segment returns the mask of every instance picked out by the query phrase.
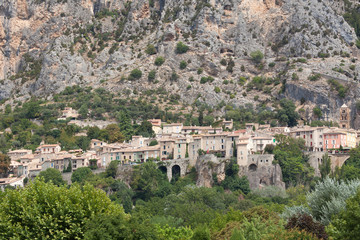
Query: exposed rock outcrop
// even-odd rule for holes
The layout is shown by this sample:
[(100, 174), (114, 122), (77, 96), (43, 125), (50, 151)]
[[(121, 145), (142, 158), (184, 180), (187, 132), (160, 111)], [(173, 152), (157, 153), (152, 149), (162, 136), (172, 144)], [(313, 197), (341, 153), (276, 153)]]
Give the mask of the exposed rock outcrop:
[[(360, 68), (359, 64), (351, 62), (352, 58), (359, 57), (359, 52), (354, 45), (357, 38), (354, 31), (341, 16), (344, 6), (329, 0), (318, 1), (308, 0), (301, 1), (293, 0), (210, 0), (168, 0), (141, 0), (129, 2), (117, 0), (69, 0), (65, 1), (53, 0), (0, 0), (0, 99), (13, 97), (18, 99), (27, 98), (31, 95), (49, 96), (73, 85), (103, 87), (112, 91), (121, 93), (128, 90), (144, 91), (164, 87), (170, 94), (178, 94), (183, 101), (191, 103), (198, 99), (214, 106), (223, 101), (238, 105), (249, 103), (256, 104), (253, 97), (258, 94), (261, 100), (270, 104), (272, 97), (287, 97), (300, 101), (301, 96), (314, 105), (326, 105), (329, 117), (335, 120), (338, 106), (345, 102), (354, 109), (354, 100), (358, 95), (358, 85), (356, 81)], [(237, 80), (243, 76), (250, 78), (256, 75), (263, 75), (270, 78), (286, 80), (284, 94), (279, 95), (280, 85), (271, 88), (271, 93), (255, 92), (245, 93), (246, 85), (237, 84)], [(326, 81), (315, 83), (306, 80), (315, 72), (319, 72), (325, 76), (344, 79), (351, 85), (346, 99), (339, 98), (329, 87)], [(256, 67), (250, 57), (250, 53), (258, 49), (266, 55), (262, 67)], [(129, 81), (125, 78), (133, 68), (139, 68), (143, 73), (142, 78), (135, 81)], [(190, 47), (186, 54), (176, 54), (175, 50), (177, 41), (182, 41)], [(157, 56), (163, 56), (167, 59), (161, 67), (154, 66), (153, 62)], [(157, 55), (149, 55), (145, 52), (147, 44), (154, 44)], [(147, 75), (152, 70), (156, 70), (156, 82), (148, 84)], [(204, 84), (200, 84), (200, 77), (212, 76), (215, 80)], [(230, 62), (230, 57), (234, 66), (225, 66), (221, 64), (222, 58)], [(346, 74), (331, 70), (342, 64)], [(295, 71), (300, 76), (298, 81), (291, 81), (291, 76)], [(307, 62), (292, 62), (300, 57), (308, 57)], [(185, 69), (179, 69), (180, 60), (188, 63)], [(214, 92), (214, 85), (222, 88), (221, 92)], [(332, 56), (322, 61), (318, 56)], [(275, 67), (267, 67), (270, 62), (276, 62)], [(223, 80), (233, 80), (231, 84), (224, 84)], [(353, 70), (348, 69), (351, 64), (356, 66)], [(199, 68), (203, 69), (203, 73), (197, 74)], [(175, 71), (177, 79), (171, 77)], [(290, 61), (276, 61), (283, 59)], [(301, 68), (303, 72), (297, 72)]]
[(218, 182), (220, 182), (225, 179), (225, 170), (226, 160), (217, 158), (215, 155), (209, 154), (204, 155), (200, 156), (196, 162), (196, 169), (198, 178), (197, 179), (196, 185), (202, 187), (211, 187), (214, 183), (214, 179), (212, 178), (216, 177)]

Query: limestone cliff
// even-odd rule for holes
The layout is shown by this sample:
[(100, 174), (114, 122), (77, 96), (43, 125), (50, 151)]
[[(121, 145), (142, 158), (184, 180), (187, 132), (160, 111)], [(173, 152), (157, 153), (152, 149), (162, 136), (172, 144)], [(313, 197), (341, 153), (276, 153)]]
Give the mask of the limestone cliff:
[[(13, 98), (22, 100), (32, 95), (47, 97), (72, 85), (103, 87), (121, 94), (130, 90), (130, 97), (135, 89), (139, 92), (164, 87), (169, 93), (178, 94), (183, 101), (190, 103), (197, 99), (215, 105), (222, 101), (240, 105), (247, 103), (256, 103), (253, 99), (257, 94), (262, 102), (267, 102), (270, 106), (273, 98), (289, 97), (299, 102), (305, 99), (309, 108), (318, 105), (322, 106), (329, 120), (337, 118), (338, 107), (345, 102), (353, 108), (353, 117), (356, 121), (355, 102), (359, 92), (357, 79), (360, 69), (357, 59), (359, 52), (355, 45), (357, 37), (354, 31), (341, 16), (344, 6), (331, 0), (314, 1), (280, 0), (143, 0), (131, 1), (117, 0), (0, 0), (0, 99)], [(238, 84), (239, 77), (250, 79), (257, 74), (282, 82), (284, 86), (273, 84), (268, 92), (246, 91), (248, 82)], [(336, 78), (349, 88), (346, 97), (340, 98), (327, 82), (327, 78)], [(261, 51), (265, 57), (262, 64), (254, 64), (249, 54), (257, 50)], [(180, 40), (190, 47), (186, 54), (176, 54), (175, 47)], [(137, 68), (143, 72), (140, 79), (131, 81), (126, 78), (131, 70)], [(165, 57), (165, 63), (160, 66), (154, 66), (154, 59), (159, 56)], [(149, 83), (147, 76), (151, 70), (156, 70), (156, 80)], [(145, 51), (149, 44), (154, 45), (156, 54), (150, 55)], [(200, 78), (212, 76), (211, 81), (201, 85)], [(313, 74), (320, 74), (320, 80), (315, 82), (309, 80)], [(215, 85), (221, 88), (221, 92), (214, 92)], [(186, 62), (185, 68), (180, 68), (180, 61)]]

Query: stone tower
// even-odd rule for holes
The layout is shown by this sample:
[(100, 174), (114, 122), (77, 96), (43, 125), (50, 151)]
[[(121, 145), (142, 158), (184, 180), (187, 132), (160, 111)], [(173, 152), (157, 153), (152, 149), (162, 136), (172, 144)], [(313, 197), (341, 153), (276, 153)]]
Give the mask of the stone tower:
[(350, 128), (350, 111), (349, 107), (345, 104), (343, 104), (340, 109), (340, 128), (342, 128), (346, 129)]

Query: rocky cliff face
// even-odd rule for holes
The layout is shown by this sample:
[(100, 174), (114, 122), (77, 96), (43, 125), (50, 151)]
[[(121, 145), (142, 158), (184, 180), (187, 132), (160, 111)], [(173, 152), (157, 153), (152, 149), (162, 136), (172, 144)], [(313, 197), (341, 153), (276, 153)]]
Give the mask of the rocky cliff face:
[[(345, 102), (354, 108), (358, 90), (357, 80), (360, 67), (356, 59), (360, 54), (354, 44), (357, 38), (354, 31), (341, 16), (343, 5), (329, 0), (316, 1), (276, 0), (141, 0), (133, 1), (109, 0), (0, 0), (0, 98), (26, 98), (32, 95), (49, 96), (62, 90), (67, 86), (75, 85), (101, 87), (120, 93), (128, 92), (133, 96), (133, 89), (140, 93), (146, 90), (164, 87), (169, 93), (178, 94), (183, 101), (190, 103), (197, 99), (214, 106), (223, 100), (238, 105), (254, 102), (254, 96), (258, 95), (262, 101), (271, 103), (273, 98), (286, 97), (296, 100), (306, 99), (309, 106), (323, 105), (330, 119), (337, 119), (337, 108)], [(239, 77), (251, 78), (256, 75), (260, 75), (285, 82), (283, 87), (274, 84), (267, 93), (250, 91), (245, 91), (249, 81), (238, 84)], [(350, 87), (346, 98), (339, 98), (325, 80), (333, 77), (338, 78)], [(265, 55), (262, 64), (255, 64), (250, 57), (251, 53), (258, 50)], [(130, 81), (126, 78), (131, 70), (136, 68), (142, 70), (142, 78)], [(184, 42), (190, 49), (182, 55), (175, 52), (176, 44), (180, 41)], [(154, 66), (154, 59), (159, 56), (165, 57), (165, 63), (160, 66)], [(320, 81), (314, 82), (309, 81), (309, 77), (316, 73), (322, 74)], [(156, 79), (149, 84), (148, 75), (151, 70), (156, 70)], [(150, 44), (156, 48), (153, 55), (146, 54), (146, 48)], [(212, 76), (209, 82), (201, 85), (200, 78)], [(293, 61), (307, 56), (307, 61)], [(182, 60), (186, 63), (185, 68), (179, 66)], [(220, 92), (213, 91), (215, 86), (221, 88)], [(343, 70), (334, 72), (334, 68)]]

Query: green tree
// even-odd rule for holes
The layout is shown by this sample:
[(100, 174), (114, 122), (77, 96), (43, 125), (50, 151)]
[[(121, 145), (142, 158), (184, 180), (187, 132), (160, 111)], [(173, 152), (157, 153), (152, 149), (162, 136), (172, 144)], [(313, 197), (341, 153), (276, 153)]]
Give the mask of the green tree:
[(168, 181), (167, 177), (157, 167), (156, 163), (152, 162), (147, 162), (135, 168), (132, 176), (131, 185), (132, 189), (135, 191), (135, 195), (137, 199), (148, 200), (153, 196), (157, 196), (162, 197), (166, 195), (171, 191), (170, 187), (170, 183)]
[(82, 167), (77, 169), (72, 173), (71, 179), (72, 183), (78, 182), (76, 183), (82, 183), (89, 177), (93, 174), (90, 168), (86, 167)]
[(133, 207), (132, 199), (134, 195), (134, 193), (132, 189), (128, 187), (125, 183), (119, 180), (115, 180), (110, 186), (112, 193), (109, 197), (114, 202), (122, 205), (126, 213), (130, 213)]
[(113, 160), (115, 161), (111, 161), (109, 165), (107, 167), (105, 172), (107, 177), (110, 177), (115, 178), (117, 174), (118, 166), (120, 162), (117, 160)]
[(313, 174), (313, 170), (307, 162), (307, 157), (302, 153), (305, 148), (305, 143), (303, 139), (296, 139), (288, 136), (282, 135), (276, 135), (275, 138), (278, 143), (275, 147), (274, 152), (275, 163), (279, 163), (281, 167), (284, 182), (288, 185), (292, 184), (295, 185), (299, 183), (303, 184), (307, 183), (312, 180)]
[(83, 106), (82, 104), (78, 112), (80, 116), (81, 119), (86, 119), (88, 114), (88, 108), (87, 104), (84, 103)]
[(152, 140), (149, 144), (149, 146), (153, 146), (158, 145), (158, 141), (156, 140)]
[(185, 69), (187, 67), (187, 63), (185, 61), (181, 61), (180, 64), (180, 69)]
[(156, 71), (155, 70), (151, 70), (148, 75), (148, 81), (150, 81), (151, 82), (155, 80), (156, 76)]
[(70, 159), (67, 166), (66, 169), (64, 164), (64, 170), (63, 171), (64, 173), (68, 172), (72, 172), (72, 162)]
[(156, 58), (154, 63), (156, 66), (160, 66), (165, 62), (165, 58), (160, 56)]
[(10, 157), (7, 155), (0, 153), (0, 176), (5, 177), (7, 176), (9, 169), (11, 161)]
[(252, 60), (256, 63), (260, 63), (264, 57), (263, 53), (261, 51), (257, 50), (258, 51), (251, 52), (250, 57), (251, 55)]
[(130, 80), (140, 79), (142, 76), (142, 71), (138, 69), (133, 69), (130, 74), (128, 78)]
[(123, 231), (123, 237), (129, 234), (128, 229), (123, 227), (127, 225), (126, 216), (122, 208), (118, 205), (113, 204), (103, 191), (95, 189), (91, 185), (86, 185), (82, 188), (75, 184), (69, 188), (65, 186), (57, 186), (50, 183), (46, 183), (41, 180), (37, 179), (24, 188), (16, 191), (6, 191), (0, 202), (0, 239), (84, 239), (84, 236), (90, 235), (86, 232), (91, 230), (88, 224), (97, 220), (99, 216), (103, 215), (105, 219), (123, 219), (122, 224), (115, 224), (119, 231)]
[(313, 110), (313, 113), (316, 118), (319, 119), (322, 117), (322, 112), (320, 108), (319, 107), (315, 107)]
[(38, 174), (38, 178), (43, 178), (43, 179), (46, 183), (51, 181), (54, 184), (58, 186), (66, 184), (65, 183), (65, 181), (63, 179), (60, 171), (56, 169), (52, 168), (49, 168), (44, 171), (41, 171), (39, 175)]
[(278, 109), (277, 112), (277, 117), (280, 121), (281, 123), (286, 124), (290, 127), (296, 126), (297, 125), (297, 121), (299, 118), (299, 116), (297, 112), (296, 111), (296, 107), (292, 101), (287, 99), (282, 99), (280, 102), (281, 109)]
[(130, 140), (131, 138), (134, 134), (135, 133), (132, 125), (131, 120), (128, 115), (125, 111), (119, 111), (121, 112), (117, 113), (117, 121), (118, 119), (120, 129), (123, 134), (124, 135), (126, 140)]
[(323, 179), (330, 174), (331, 170), (331, 160), (327, 153), (325, 153), (322, 158), (322, 162), (319, 168), (320, 168), (321, 178)]
[(176, 46), (176, 53), (181, 54), (186, 53), (189, 49), (189, 47), (182, 42), (178, 42)]
[(147, 44), (146, 52), (147, 54), (152, 55), (156, 54), (157, 52), (155, 47), (153, 46), (155, 45), (150, 44), (148, 46)]
[(346, 208), (339, 214), (334, 216), (334, 220), (328, 229), (328, 231), (334, 239), (359, 239), (360, 229), (359, 223), (360, 221), (360, 191), (358, 190), (355, 196), (349, 198), (346, 202)]
[(104, 129), (108, 132), (109, 138), (109, 142), (112, 143), (118, 142), (122, 142), (126, 139), (125, 138), (121, 131), (120, 132), (120, 127), (116, 124), (110, 124)]
[(146, 137), (153, 137), (155, 134), (152, 128), (152, 124), (149, 121), (145, 120), (144, 120), (141, 124), (136, 130), (136, 135), (140, 135)]

